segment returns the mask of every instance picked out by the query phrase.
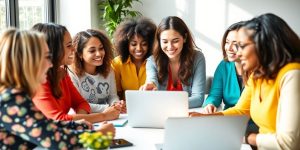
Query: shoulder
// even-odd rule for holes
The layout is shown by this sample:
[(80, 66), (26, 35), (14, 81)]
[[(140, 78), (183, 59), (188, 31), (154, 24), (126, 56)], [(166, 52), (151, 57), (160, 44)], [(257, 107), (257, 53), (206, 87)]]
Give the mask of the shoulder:
[(227, 69), (225, 68), (230, 68), (235, 67), (235, 66), (234, 62), (231, 62), (223, 60), (219, 63), (218, 67), (221, 67)]
[(113, 59), (113, 63), (119, 64), (122, 63), (121, 56), (118, 56)]
[(150, 56), (145, 60), (150, 61), (154, 61), (154, 56), (152, 55)]
[(195, 62), (205, 61), (205, 59), (204, 55), (201, 51), (195, 50), (194, 49), (194, 54)]

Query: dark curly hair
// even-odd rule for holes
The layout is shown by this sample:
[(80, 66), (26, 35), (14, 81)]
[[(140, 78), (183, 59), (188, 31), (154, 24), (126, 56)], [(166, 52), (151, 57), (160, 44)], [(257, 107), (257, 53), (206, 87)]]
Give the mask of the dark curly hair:
[(156, 26), (150, 19), (142, 17), (142, 18), (133, 19), (129, 19), (121, 23), (117, 28), (114, 34), (114, 44), (117, 51), (120, 56), (123, 63), (127, 61), (127, 60), (130, 55), (129, 50), (129, 42), (132, 37), (136, 35), (138, 35), (142, 37), (148, 44), (148, 50), (145, 56), (144, 60), (149, 57), (152, 53), (153, 46), (155, 33), (156, 29)]
[(113, 56), (113, 47), (111, 42), (109, 38), (101, 31), (100, 30), (88, 29), (88, 30), (77, 33), (74, 37), (72, 43), (75, 48), (75, 57), (74, 62), (72, 65), (72, 67), (77, 75), (81, 76), (83, 75), (85, 71), (84, 72), (83, 60), (79, 57), (83, 54), (83, 50), (85, 47), (90, 38), (94, 37), (98, 38), (101, 42), (103, 46), (105, 53), (105, 55), (103, 59), (103, 63), (101, 66), (97, 66), (96, 68), (96, 72), (101, 74), (102, 75), (106, 78), (108, 75), (110, 71), (111, 67), (111, 63)]
[(164, 18), (158, 26), (156, 33), (156, 39), (155, 46), (153, 52), (154, 59), (157, 66), (158, 72), (158, 83), (162, 83), (167, 76), (168, 74), (168, 69), (169, 59), (167, 55), (165, 54), (161, 48), (160, 41), (160, 36), (163, 31), (171, 29), (174, 30), (180, 34), (186, 41), (183, 45), (183, 46), (180, 58), (180, 67), (178, 72), (178, 76), (181, 82), (186, 85), (189, 85), (188, 80), (192, 75), (193, 67), (194, 56), (195, 49), (199, 49), (196, 45), (188, 28), (184, 21), (178, 17), (174, 16), (170, 16), (165, 18)]
[(278, 74), (279, 70), (287, 64), (293, 62), (300, 62), (300, 41), (298, 36), (289, 26), (282, 18), (271, 13), (267, 13), (254, 18), (246, 22), (245, 23), (242, 28), (248, 31), (250, 30), (251, 32), (246, 32), (251, 40), (255, 43), (255, 48), (256, 46), (255, 52), (258, 58), (259, 66), (254, 70), (250, 71), (246, 71), (244, 78), (245, 82), (249, 77), (252, 72), (255, 78), (259, 78), (272, 79), (276, 78), (277, 74)]

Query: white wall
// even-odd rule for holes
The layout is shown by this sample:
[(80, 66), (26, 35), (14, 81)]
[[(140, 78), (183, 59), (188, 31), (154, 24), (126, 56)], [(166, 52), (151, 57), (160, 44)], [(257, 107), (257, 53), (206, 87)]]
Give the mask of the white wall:
[(284, 0), (286, 1), (278, 0), (233, 0), (141, 0), (143, 4), (136, 3), (135, 8), (140, 11), (143, 15), (152, 19), (158, 25), (162, 18), (172, 15), (181, 17), (189, 27), (193, 34), (198, 47), (201, 48), (206, 58), (207, 75), (213, 75), (215, 69), (222, 58), (220, 46), (221, 39), (226, 28), (233, 23), (242, 20), (247, 20), (263, 13), (271, 12), (280, 16), (295, 30), (298, 35), (300, 35), (300, 21), (299, 17), (300, 11), (300, 0)]
[(63, 25), (67, 27), (67, 28), (73, 37), (77, 32), (92, 28), (98, 28), (100, 19), (98, 12), (97, 4), (99, 0), (59, 0), (58, 3), (58, 8), (59, 13), (58, 18), (58, 23)]
[[(165, 16), (173, 15), (181, 17), (186, 23), (188, 25), (194, 36), (197, 46), (201, 48), (206, 58), (207, 75), (213, 75), (216, 67), (222, 58), (222, 55), (220, 47), (220, 43), (223, 33), (228, 26), (235, 22), (242, 20), (247, 20), (262, 13), (271, 12), (276, 14), (283, 18), (296, 32), (300, 36), (300, 21), (299, 17), (300, 11), (300, 0), (141, 0), (143, 4), (137, 3), (134, 5), (134, 9), (139, 10), (143, 15), (152, 19), (157, 25)], [(100, 19), (98, 10), (97, 9), (97, 4), (99, 0), (59, 0), (59, 6), (60, 14), (59, 19), (59, 23), (66, 26), (73, 36), (77, 32), (91, 28), (98, 28)]]

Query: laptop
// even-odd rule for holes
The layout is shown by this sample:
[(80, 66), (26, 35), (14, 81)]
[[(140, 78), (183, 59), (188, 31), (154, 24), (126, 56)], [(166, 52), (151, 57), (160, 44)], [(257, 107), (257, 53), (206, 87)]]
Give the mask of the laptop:
[(166, 123), (165, 129), (164, 140), (164, 144), (156, 144), (157, 149), (164, 150), (181, 150), (185, 149), (192, 150), (240, 150), (242, 145), (243, 139), (246, 129), (247, 123), (249, 119), (247, 116), (205, 116), (201, 117), (181, 118), (169, 118)]
[(126, 90), (125, 93), (126, 103), (128, 118), (128, 125), (132, 127), (156, 128), (164, 128), (164, 124), (168, 117), (188, 117), (188, 93), (184, 91), (146, 91), (130, 90)]

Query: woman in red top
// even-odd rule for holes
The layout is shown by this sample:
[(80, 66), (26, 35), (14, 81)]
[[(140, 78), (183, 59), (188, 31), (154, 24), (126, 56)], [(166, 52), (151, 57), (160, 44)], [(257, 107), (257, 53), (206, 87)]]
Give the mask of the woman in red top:
[[(53, 59), (52, 60), (53, 66), (48, 72), (48, 78), (46, 83), (42, 85), (42, 87), (33, 98), (33, 101), (35, 104), (43, 113), (48, 118), (56, 120), (75, 120), (84, 119), (92, 123), (116, 119), (119, 117), (119, 111), (113, 107), (101, 113), (97, 113), (89, 114), (91, 110), (89, 105), (87, 102), (80, 94), (74, 86), (66, 70), (67, 66), (65, 65), (69, 65), (73, 62), (74, 54), (74, 48), (72, 45), (72, 40), (70, 34), (65, 27), (61, 25), (45, 23), (45, 24), (40, 23), (33, 26), (33, 30), (36, 30), (45, 33), (48, 45), (50, 50), (53, 55)], [(75, 114), (68, 114), (71, 108), (77, 113)]]

